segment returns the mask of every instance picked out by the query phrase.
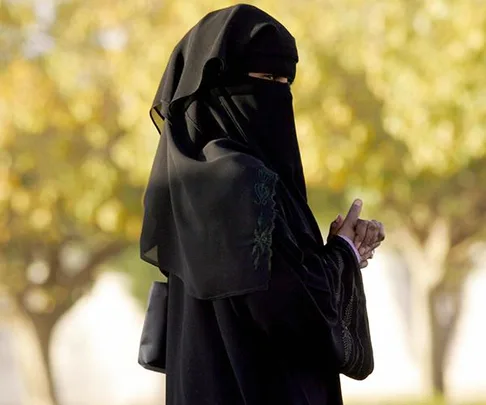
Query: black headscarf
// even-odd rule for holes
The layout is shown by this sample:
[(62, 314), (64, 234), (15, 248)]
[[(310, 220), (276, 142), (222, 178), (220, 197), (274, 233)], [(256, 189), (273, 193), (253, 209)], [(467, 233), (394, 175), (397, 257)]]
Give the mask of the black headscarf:
[(210, 13), (191, 29), (175, 48), (160, 84), (151, 111), (151, 116), (161, 135), (144, 201), (145, 211), (141, 241), (141, 254), (143, 259), (159, 267), (164, 273), (172, 273), (183, 281), (189, 294), (202, 299), (219, 298), (267, 288), (270, 276), (272, 254), (277, 234), (291, 240), (297, 245), (300, 240), (322, 245), (322, 239), (314, 218), (307, 205), (305, 183), (295, 129), (290, 85), (248, 77), (248, 72), (268, 73), (294, 80), (298, 58), (294, 38), (277, 20), (253, 6), (238, 5)]

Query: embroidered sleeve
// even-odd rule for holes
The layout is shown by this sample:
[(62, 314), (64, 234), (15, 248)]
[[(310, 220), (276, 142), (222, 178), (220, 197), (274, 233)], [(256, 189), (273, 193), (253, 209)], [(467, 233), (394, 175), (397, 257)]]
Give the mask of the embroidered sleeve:
[(337, 287), (335, 291), (336, 301), (336, 306), (338, 310), (337, 322), (332, 328), (332, 338), (340, 372), (354, 379), (363, 379), (371, 373), (374, 367), (372, 343), (370, 334), (365, 295), (361, 272), (355, 255), (348, 243), (341, 238), (334, 238), (327, 250), (330, 257), (334, 257), (334, 261), (337, 265), (339, 274)]

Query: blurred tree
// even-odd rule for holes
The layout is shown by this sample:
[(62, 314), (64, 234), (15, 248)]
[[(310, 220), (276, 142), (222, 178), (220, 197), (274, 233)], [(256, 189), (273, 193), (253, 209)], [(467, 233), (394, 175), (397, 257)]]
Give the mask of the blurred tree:
[(460, 313), (465, 281), (473, 268), (470, 251), (476, 242), (485, 239), (486, 202), (484, 195), (486, 180), (486, 116), (484, 64), (486, 60), (486, 4), (481, 2), (441, 1), (420, 2), (407, 0), (380, 2), (363, 0), (331, 1), (316, 0), (297, 4), (285, 11), (285, 21), (294, 20), (293, 32), (298, 36), (301, 59), (300, 73), (294, 86), (297, 103), (297, 120), (313, 204), (321, 218), (335, 216), (325, 201), (346, 203), (356, 196), (363, 196), (368, 213), (376, 216), (388, 224), (389, 242), (406, 260), (411, 283), (412, 325), (413, 346), (424, 375), (423, 380), (430, 391), (443, 396), (445, 392), (445, 373), (448, 350)]
[[(486, 179), (484, 77), (486, 10), (485, 2), (392, 0), (307, 0), (300, 2), (265, 0), (254, 3), (282, 20), (297, 37), (301, 61), (293, 90), (296, 101), (296, 117), (313, 206), (321, 220), (332, 217), (336, 206), (343, 209), (356, 194), (364, 198), (367, 211), (386, 222), (391, 240), (407, 261), (412, 282), (415, 346), (430, 388), (443, 393), (446, 352), (460, 312), (461, 296), (465, 280), (471, 269), (469, 247), (484, 236), (481, 226), (486, 211), (480, 188)], [(226, 1), (160, 2), (149, 0), (60, 2), (35, 0), (31, 2), (3, 2), (0, 6), (2, 34), (0, 116), (3, 131), (0, 135), (0, 292), (14, 299), (19, 319), (32, 324), (49, 381), (32, 384), (32, 395), (41, 404), (55, 403), (56, 397), (49, 361), (49, 341), (56, 322), (92, 284), (101, 264), (121, 252), (138, 237), (141, 211), (140, 203), (157, 138), (146, 113), (171, 49), (188, 28), (210, 10), (230, 4)], [(151, 276), (124, 261), (127, 271), (137, 274), (136, 290), (141, 297)]]
[(30, 351), (24, 369), (30, 403), (48, 405), (58, 402), (50, 360), (50, 342), (56, 323), (92, 285), (102, 264), (119, 254), (139, 236), (142, 191), (150, 168), (153, 142), (145, 142), (143, 135), (151, 125), (147, 113), (155, 84), (148, 75), (152, 61), (164, 58), (163, 47), (158, 44), (156, 53), (148, 40), (153, 33), (153, 26), (165, 22), (164, 7), (144, 1), (132, 1), (115, 4), (110, 1), (73, 1), (62, 2), (37, 1), (29, 2), (2, 2), (0, 13), (2, 33), (0, 117), (2, 124), (0, 139), (0, 293), (9, 297), (14, 304), (15, 325), (31, 328), (33, 342), (38, 343), (40, 363), (36, 363), (31, 351), (32, 345), (18, 345), (21, 349)]

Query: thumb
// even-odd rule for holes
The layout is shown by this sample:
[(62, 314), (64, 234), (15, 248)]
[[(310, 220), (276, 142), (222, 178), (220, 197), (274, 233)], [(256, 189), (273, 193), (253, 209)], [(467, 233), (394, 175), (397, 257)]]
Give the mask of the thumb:
[(350, 225), (354, 226), (356, 223), (361, 213), (363, 203), (360, 199), (356, 199), (351, 206), (345, 219), (343, 225)]

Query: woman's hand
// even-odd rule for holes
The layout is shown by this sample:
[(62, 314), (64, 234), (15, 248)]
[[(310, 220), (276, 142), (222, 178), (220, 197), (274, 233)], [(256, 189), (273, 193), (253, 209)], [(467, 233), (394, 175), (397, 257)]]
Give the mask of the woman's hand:
[(368, 260), (373, 258), (375, 249), (379, 247), (385, 238), (385, 233), (383, 224), (381, 222), (374, 220), (369, 221), (358, 219), (356, 226), (356, 234), (353, 242), (361, 257), (362, 268), (368, 266)]
[(368, 261), (373, 257), (375, 249), (380, 246), (381, 242), (385, 239), (385, 233), (383, 224), (377, 220), (366, 221), (358, 218), (361, 211), (362, 204), (361, 200), (355, 200), (348, 213), (347, 217), (344, 220), (340, 214), (331, 224), (328, 239), (334, 235), (338, 235), (345, 236), (351, 240), (360, 254), (361, 259), (360, 264), (361, 268), (367, 267)]
[[(360, 199), (356, 199), (351, 206), (346, 216), (339, 225), (336, 234), (339, 235), (349, 238), (353, 243), (356, 236), (356, 226), (359, 220), (359, 216), (361, 212), (362, 208), (362, 202)], [(342, 216), (337, 216), (339, 220)]]
[(345, 219), (339, 214), (335, 220), (331, 223), (327, 241), (333, 236), (338, 235), (344, 236), (354, 243), (354, 240), (356, 236), (355, 227), (359, 220), (359, 215), (361, 211), (362, 204), (361, 200), (357, 199), (353, 203)]

